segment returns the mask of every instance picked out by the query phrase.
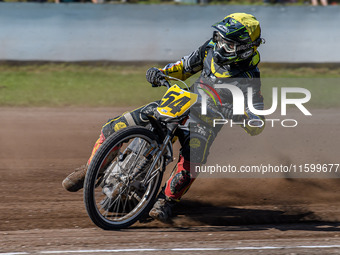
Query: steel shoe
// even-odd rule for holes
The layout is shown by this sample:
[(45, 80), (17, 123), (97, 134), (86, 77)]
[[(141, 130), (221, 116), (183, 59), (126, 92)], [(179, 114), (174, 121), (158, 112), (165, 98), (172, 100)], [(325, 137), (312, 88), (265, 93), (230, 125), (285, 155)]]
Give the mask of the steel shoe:
[(151, 210), (150, 209), (149, 216), (150, 216), (154, 219), (158, 220), (162, 222), (169, 222), (172, 216), (172, 208), (175, 206), (176, 202), (169, 200), (165, 198), (158, 198), (158, 199)]

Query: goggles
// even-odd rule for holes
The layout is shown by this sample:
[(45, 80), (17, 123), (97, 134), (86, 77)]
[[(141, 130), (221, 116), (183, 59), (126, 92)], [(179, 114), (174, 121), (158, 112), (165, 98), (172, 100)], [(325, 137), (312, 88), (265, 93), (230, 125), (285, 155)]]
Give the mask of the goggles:
[(236, 42), (232, 41), (226, 40), (220, 36), (219, 37), (217, 41), (217, 44), (218, 48), (224, 49), (225, 52), (229, 55), (229, 54), (232, 55), (236, 54), (238, 44)]
[(218, 40), (217, 44), (218, 48), (224, 49), (226, 53), (231, 54), (236, 54), (236, 52), (237, 46), (235, 42), (225, 40), (221, 38), (222, 39)]
[(225, 39), (220, 32), (216, 31), (215, 32), (214, 37), (216, 38), (217, 46), (218, 48), (223, 49), (227, 54), (228, 55), (236, 55), (237, 51), (248, 50), (255, 46), (257, 47), (261, 44), (265, 44), (265, 40), (259, 37), (254, 42), (247, 44), (241, 44), (232, 40)]

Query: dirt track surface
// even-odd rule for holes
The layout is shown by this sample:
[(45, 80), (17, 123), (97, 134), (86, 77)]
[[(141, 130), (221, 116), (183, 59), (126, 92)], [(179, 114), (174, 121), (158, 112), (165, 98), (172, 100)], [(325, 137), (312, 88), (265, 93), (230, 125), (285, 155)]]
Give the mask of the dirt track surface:
[[(155, 222), (143, 224), (138, 223), (129, 229), (115, 232), (98, 229), (87, 216), (82, 199), (82, 193), (68, 193), (62, 189), (61, 184), (64, 177), (75, 168), (86, 162), (94, 142), (97, 138), (102, 124), (110, 117), (114, 117), (127, 109), (98, 109), (0, 108), (0, 192), (1, 196), (0, 211), (0, 253), (20, 252), (20, 254), (40, 254), (44, 253), (77, 254), (104, 254), (212, 254), (340, 254), (340, 199), (340, 180), (336, 178), (322, 179), (295, 179), (284, 176), (280, 178), (256, 178), (252, 179), (204, 178), (198, 179), (176, 210), (176, 217), (173, 223), (167, 225)], [(338, 116), (338, 110), (317, 110), (304, 132), (298, 128), (292, 133), (294, 143), (288, 143), (287, 135), (277, 135), (277, 130), (269, 129), (261, 137), (249, 138), (235, 130), (228, 138), (228, 148), (224, 151), (233, 163), (245, 162), (249, 164), (264, 161), (273, 163), (297, 161), (307, 163), (339, 163), (339, 118), (334, 121), (334, 116)], [(222, 156), (213, 154), (209, 160)], [(224, 142), (219, 139), (216, 146)]]

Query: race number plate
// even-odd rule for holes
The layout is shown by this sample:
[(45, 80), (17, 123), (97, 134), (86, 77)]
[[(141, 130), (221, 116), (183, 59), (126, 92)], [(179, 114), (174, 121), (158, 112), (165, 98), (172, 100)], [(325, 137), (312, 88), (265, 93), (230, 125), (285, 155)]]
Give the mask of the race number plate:
[(198, 98), (197, 94), (192, 93), (184, 90), (179, 87), (180, 86), (174, 85), (173, 86), (169, 88), (163, 97), (161, 103), (157, 109), (158, 113), (164, 116), (170, 117), (173, 118), (181, 116), (184, 113), (192, 106), (197, 102), (197, 98)]

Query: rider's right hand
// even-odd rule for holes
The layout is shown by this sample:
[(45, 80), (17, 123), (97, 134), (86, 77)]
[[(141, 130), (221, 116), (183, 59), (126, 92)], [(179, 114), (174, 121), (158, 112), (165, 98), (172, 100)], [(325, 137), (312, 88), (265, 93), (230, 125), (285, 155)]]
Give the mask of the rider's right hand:
[(163, 85), (164, 85), (165, 77), (163, 73), (158, 69), (154, 67), (150, 68), (149, 68), (146, 73), (146, 78), (148, 82), (152, 84), (152, 87), (159, 87)]

